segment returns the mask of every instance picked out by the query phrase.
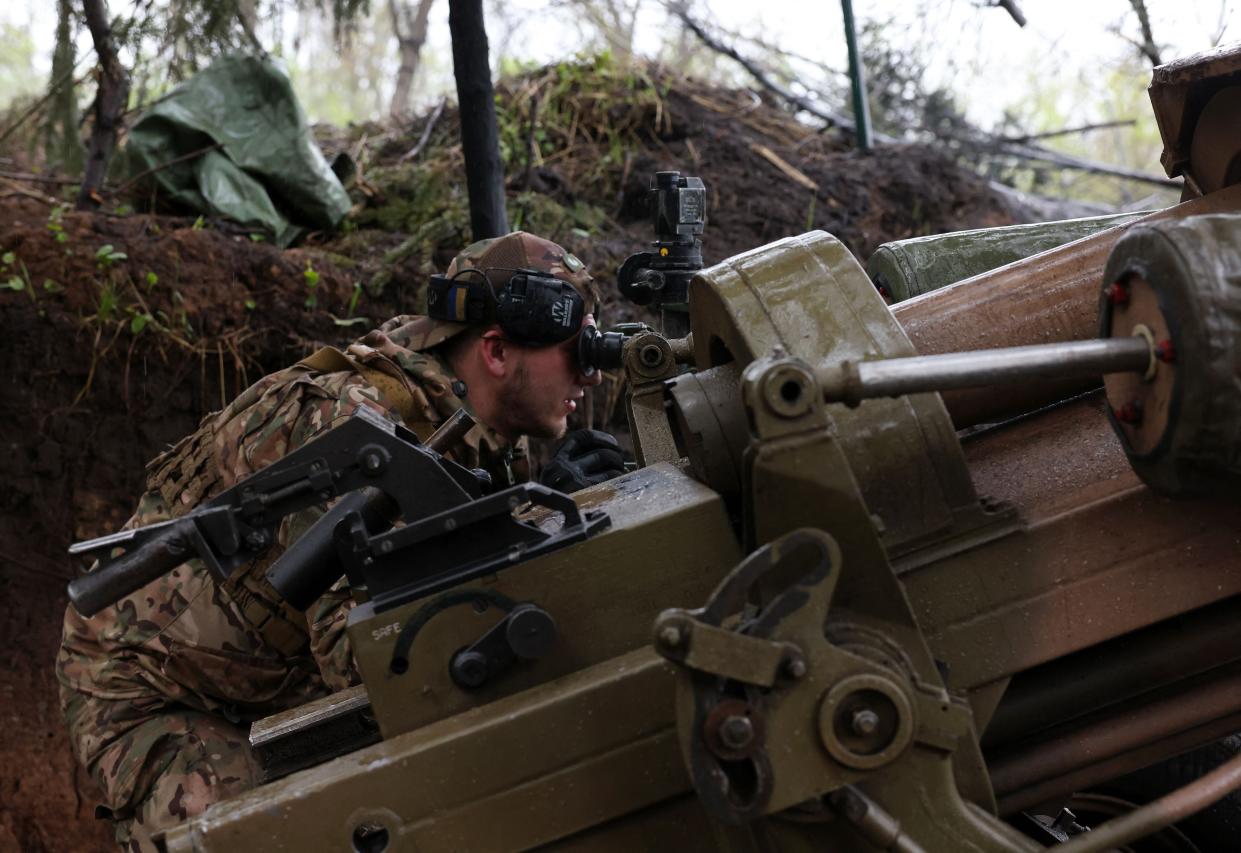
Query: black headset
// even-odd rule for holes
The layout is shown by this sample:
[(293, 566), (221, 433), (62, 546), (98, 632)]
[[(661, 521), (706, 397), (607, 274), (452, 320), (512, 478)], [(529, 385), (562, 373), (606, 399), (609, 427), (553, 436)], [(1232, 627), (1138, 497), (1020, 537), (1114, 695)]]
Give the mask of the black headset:
[[(579, 332), (586, 312), (584, 298), (570, 283), (547, 273), (529, 269), (504, 270), (489, 268), (486, 272), (472, 267), (451, 276), (431, 275), (427, 298), (427, 315), (438, 320), (476, 325), (497, 324), (514, 343), (531, 346), (549, 346), (567, 341)], [(487, 273), (495, 270), (513, 273), (497, 294)]]

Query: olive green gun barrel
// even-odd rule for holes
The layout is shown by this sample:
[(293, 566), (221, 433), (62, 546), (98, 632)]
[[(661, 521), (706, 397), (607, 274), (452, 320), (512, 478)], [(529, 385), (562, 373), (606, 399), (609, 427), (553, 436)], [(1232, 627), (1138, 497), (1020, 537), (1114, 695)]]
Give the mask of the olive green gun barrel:
[[(1235, 185), (1051, 250), (894, 306), (891, 310), (919, 354), (924, 355), (1089, 339), (1098, 336), (1099, 296), (1103, 269), (1115, 242), (1135, 224), (1213, 213), (1234, 212), (1241, 208), (1241, 185)], [(1079, 376), (1008, 385), (1003, 389), (960, 389), (944, 394), (944, 402), (957, 429), (1018, 415), (1098, 386), (1096, 378)]]
[(1155, 358), (1152, 342), (1142, 337), (1071, 342), (857, 362), (824, 363), (815, 372), (826, 401), (856, 405), (865, 399), (1016, 383), (1049, 378), (1087, 377), (1094, 378), (1110, 373), (1147, 372)]

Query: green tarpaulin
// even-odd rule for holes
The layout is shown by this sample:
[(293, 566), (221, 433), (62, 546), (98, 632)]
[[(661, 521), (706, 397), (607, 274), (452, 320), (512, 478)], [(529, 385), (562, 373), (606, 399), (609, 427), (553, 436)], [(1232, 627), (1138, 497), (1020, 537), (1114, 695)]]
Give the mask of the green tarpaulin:
[(233, 220), (269, 232), (280, 246), (288, 246), (305, 228), (333, 229), (350, 208), (350, 199), (313, 140), (303, 112), (282, 69), (269, 60), (235, 55), (220, 59), (159, 101), (141, 117), (129, 133), (126, 164), (132, 176), (154, 169), (149, 175), (161, 196), (196, 211)]

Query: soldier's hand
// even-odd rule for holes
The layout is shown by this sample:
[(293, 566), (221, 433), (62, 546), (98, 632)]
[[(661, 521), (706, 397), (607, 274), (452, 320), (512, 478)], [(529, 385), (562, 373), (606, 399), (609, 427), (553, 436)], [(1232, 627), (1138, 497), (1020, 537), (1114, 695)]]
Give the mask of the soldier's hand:
[(539, 480), (542, 484), (563, 492), (572, 492), (600, 483), (624, 473), (624, 456), (615, 438), (608, 433), (596, 430), (582, 429), (569, 434), (556, 453), (540, 474)]

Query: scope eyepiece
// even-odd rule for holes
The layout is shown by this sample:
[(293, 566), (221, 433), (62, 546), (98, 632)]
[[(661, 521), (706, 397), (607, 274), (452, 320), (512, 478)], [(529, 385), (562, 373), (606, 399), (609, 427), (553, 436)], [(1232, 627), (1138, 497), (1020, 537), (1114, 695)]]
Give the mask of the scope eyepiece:
[(583, 374), (590, 376), (598, 369), (615, 369), (621, 366), (624, 345), (629, 336), (620, 332), (601, 332), (592, 324), (582, 329), (579, 339), (577, 354), (579, 365)]

